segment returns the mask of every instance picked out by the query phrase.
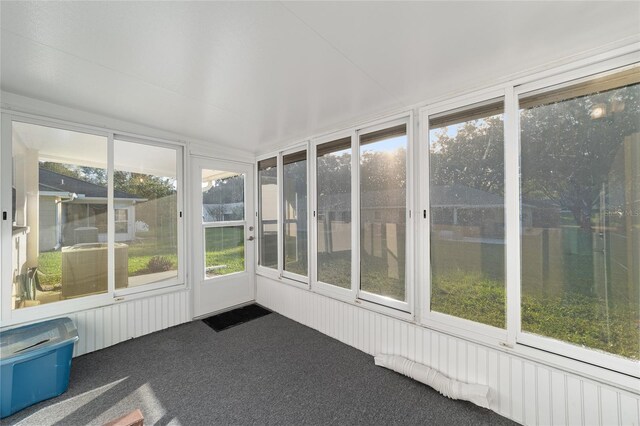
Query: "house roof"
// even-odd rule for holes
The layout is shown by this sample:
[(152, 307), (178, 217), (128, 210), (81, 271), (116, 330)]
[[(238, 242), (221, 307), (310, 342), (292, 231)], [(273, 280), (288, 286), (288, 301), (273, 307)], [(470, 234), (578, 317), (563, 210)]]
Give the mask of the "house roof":
[[(461, 185), (444, 185), (442, 186), (432, 186), (430, 190), (431, 205), (434, 207), (500, 208), (504, 206), (504, 201), (503, 197), (484, 191)], [(388, 208), (402, 208), (405, 204), (405, 191), (391, 190), (383, 190), (381, 191), (368, 191), (363, 193), (361, 197), (361, 207), (365, 209)], [(328, 209), (339, 211), (348, 209), (350, 205), (350, 194), (336, 193), (324, 195), (320, 201), (319, 210)]]
[[(39, 191), (46, 191), (61, 192), (70, 193), (74, 193), (80, 196), (95, 198), (107, 198), (107, 188), (103, 186), (65, 175), (40, 167), (39, 170)], [(124, 199), (141, 200), (141, 197), (121, 191), (115, 190), (114, 197), (120, 199)]]
[(504, 207), (504, 197), (481, 190), (461, 185), (442, 185), (440, 186), (432, 186), (430, 189), (430, 197), (431, 205), (435, 207)]

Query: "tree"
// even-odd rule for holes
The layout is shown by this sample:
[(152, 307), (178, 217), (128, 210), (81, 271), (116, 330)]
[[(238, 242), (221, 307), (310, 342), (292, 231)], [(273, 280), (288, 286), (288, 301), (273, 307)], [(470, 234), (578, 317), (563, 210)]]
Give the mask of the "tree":
[[(560, 102), (523, 109), (520, 114), (521, 136), (521, 160), (522, 194), (525, 200), (545, 199), (571, 212), (576, 222), (582, 229), (590, 230), (592, 225), (592, 211), (598, 200), (603, 184), (607, 184), (616, 156), (622, 146), (625, 137), (640, 131), (640, 121), (637, 114), (640, 109), (640, 84), (629, 86)], [(431, 182), (436, 185), (459, 184), (504, 196), (503, 122), (500, 116), (465, 122), (454, 136), (450, 136), (445, 128), (436, 131), (432, 137), (431, 156)], [(593, 113), (596, 108), (610, 108), (601, 116)]]
[(203, 200), (204, 204), (227, 204), (244, 202), (244, 175), (238, 175), (227, 178), (215, 180), (210, 189), (203, 193)]
[[(119, 171), (117, 169), (114, 173), (114, 189), (120, 191), (142, 198), (150, 200), (165, 197), (176, 193), (175, 178), (161, 177), (139, 173)], [(106, 169), (86, 166), (78, 166), (62, 163), (45, 161), (40, 163), (40, 167), (64, 175), (102, 186), (107, 186), (108, 182)]]
[(319, 157), (317, 161), (319, 197), (335, 194), (341, 194), (350, 193), (351, 189), (351, 154), (346, 151), (341, 154), (330, 154)]
[(378, 191), (404, 189), (406, 188), (406, 148), (399, 148), (393, 151), (366, 151), (362, 153), (360, 161), (360, 179), (362, 191)]
[(465, 122), (453, 137), (449, 135), (446, 127), (434, 131), (435, 140), (431, 147), (430, 164), (431, 184), (436, 185), (461, 185), (504, 196), (504, 137), (502, 116), (498, 115), (482, 119)]
[(175, 179), (166, 177), (162, 177), (132, 172), (114, 171), (114, 189), (120, 191), (142, 198), (150, 200), (167, 197), (176, 193), (175, 183)]
[(43, 169), (52, 171), (62, 175), (80, 179), (84, 179), (82, 175), (77, 169), (77, 168), (71, 165), (62, 163), (46, 161), (41, 161), (38, 166)]
[[(626, 137), (640, 130), (640, 121), (638, 115), (640, 108), (640, 85), (636, 84), (566, 101), (524, 110), (521, 115), (522, 186), (524, 196), (544, 196), (571, 212), (576, 222), (582, 229), (590, 230), (592, 225), (592, 213), (594, 205), (598, 202), (601, 189), (607, 182), (614, 160)], [(611, 109), (603, 115), (594, 114), (595, 108), (607, 108)]]

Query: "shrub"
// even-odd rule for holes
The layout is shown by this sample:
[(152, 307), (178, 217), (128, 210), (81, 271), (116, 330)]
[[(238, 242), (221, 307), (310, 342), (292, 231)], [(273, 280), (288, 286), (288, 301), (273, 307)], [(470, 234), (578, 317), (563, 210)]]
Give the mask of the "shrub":
[(163, 272), (171, 270), (173, 267), (173, 261), (167, 257), (161, 256), (154, 256), (148, 260), (148, 268), (149, 272)]

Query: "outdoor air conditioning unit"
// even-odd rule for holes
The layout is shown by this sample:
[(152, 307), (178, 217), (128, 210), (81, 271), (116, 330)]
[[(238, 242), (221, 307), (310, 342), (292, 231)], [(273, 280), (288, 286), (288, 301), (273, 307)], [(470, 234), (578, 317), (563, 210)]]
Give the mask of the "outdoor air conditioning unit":
[[(62, 264), (61, 289), (63, 298), (70, 298), (106, 292), (107, 288), (108, 267), (107, 260), (107, 243), (83, 243), (62, 248)], [(115, 280), (116, 288), (125, 288), (128, 284), (128, 248), (127, 244), (115, 243)]]
[(74, 240), (75, 244), (90, 243), (98, 243), (98, 228), (94, 227), (79, 227), (74, 229)]

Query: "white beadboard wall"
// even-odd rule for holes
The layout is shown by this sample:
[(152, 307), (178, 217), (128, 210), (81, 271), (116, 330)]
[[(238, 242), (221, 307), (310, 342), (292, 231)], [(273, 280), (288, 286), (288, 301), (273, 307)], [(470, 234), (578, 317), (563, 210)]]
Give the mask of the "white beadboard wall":
[(440, 370), (448, 376), (464, 382), (487, 384), (492, 390), (492, 410), (517, 422), (528, 425), (640, 425), (640, 396), (510, 354), (448, 335), (295, 287), (265, 277), (257, 276), (257, 303), (371, 355), (382, 353), (398, 354)]
[(72, 319), (78, 330), (79, 340), (74, 349), (74, 357), (108, 347), (124, 341), (190, 321), (192, 320), (190, 293), (184, 290), (169, 293), (126, 301), (102, 307), (63, 315)]

